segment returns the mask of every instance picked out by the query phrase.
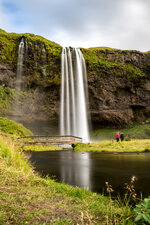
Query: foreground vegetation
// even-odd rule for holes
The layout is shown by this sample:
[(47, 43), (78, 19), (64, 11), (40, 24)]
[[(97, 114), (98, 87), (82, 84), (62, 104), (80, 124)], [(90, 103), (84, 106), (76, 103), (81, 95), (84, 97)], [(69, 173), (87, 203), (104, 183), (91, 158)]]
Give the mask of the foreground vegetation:
[(111, 198), (91, 192), (85, 189), (75, 188), (65, 184), (58, 183), (48, 177), (42, 178), (34, 172), (31, 166), (23, 153), (19, 149), (20, 145), (15, 137), (11, 138), (9, 134), (0, 132), (0, 224), (135, 224), (134, 222), (135, 212), (128, 206), (123, 206), (116, 202), (111, 200)]
[[(130, 204), (132, 196), (134, 198), (136, 197), (133, 184), (133, 178), (127, 188), (131, 190), (123, 199), (112, 200), (110, 195), (109, 198), (99, 194), (93, 193), (87, 190), (74, 187), (62, 183), (58, 183), (48, 177), (42, 178), (36, 173), (34, 171), (20, 147), (20, 143), (16, 137), (22, 136), (22, 132), (28, 136), (30, 132), (23, 127), (9, 120), (0, 117), (0, 198), (0, 224), (69, 224), (99, 224), (103, 225), (110, 224), (126, 224), (130, 225), (137, 224), (148, 224), (150, 221), (150, 198), (145, 199), (137, 205)], [(112, 187), (106, 182), (107, 193), (111, 194)], [(124, 144), (122, 143), (114, 143), (117, 144)]]

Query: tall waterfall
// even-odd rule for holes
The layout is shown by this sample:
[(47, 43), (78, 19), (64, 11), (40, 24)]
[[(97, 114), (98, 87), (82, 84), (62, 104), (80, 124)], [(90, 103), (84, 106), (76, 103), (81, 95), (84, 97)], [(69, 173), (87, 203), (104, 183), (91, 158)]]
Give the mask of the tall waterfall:
[(24, 39), (22, 38), (20, 43), (19, 46), (18, 51), (18, 55), (17, 70), (16, 85), (17, 89), (19, 90), (21, 89), (22, 77), (23, 64), (24, 54)]
[(89, 134), (88, 121), (87, 108), (88, 102), (87, 104), (88, 99), (87, 92), (88, 94), (87, 87), (87, 83), (86, 70), (85, 61), (83, 56), (80, 50), (75, 48), (71, 53), (70, 48), (62, 48), (61, 65), (61, 95), (60, 118), (60, 131), (61, 135), (72, 135), (82, 137), (83, 141), (86, 142), (89, 140)]

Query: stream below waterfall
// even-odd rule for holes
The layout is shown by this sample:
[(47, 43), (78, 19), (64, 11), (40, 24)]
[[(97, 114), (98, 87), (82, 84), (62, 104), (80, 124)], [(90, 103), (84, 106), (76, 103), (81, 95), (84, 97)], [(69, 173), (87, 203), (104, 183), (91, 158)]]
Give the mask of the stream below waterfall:
[(63, 182), (71, 185), (76, 186), (90, 190), (94, 192), (101, 193), (104, 191), (105, 183), (107, 180), (112, 186), (115, 191), (113, 196), (117, 196), (118, 191), (121, 195), (124, 191), (124, 184), (129, 183), (132, 176), (136, 176), (135, 188), (138, 195), (140, 198), (140, 193), (141, 191), (144, 197), (150, 196), (150, 154), (136, 154), (130, 153), (126, 154), (98, 153), (87, 153), (75, 152), (71, 150), (64, 150), (66, 151), (42, 152), (34, 152), (30, 153), (30, 157), (29, 161), (33, 164), (35, 170), (44, 176), (48, 175), (55, 178), (59, 182)]

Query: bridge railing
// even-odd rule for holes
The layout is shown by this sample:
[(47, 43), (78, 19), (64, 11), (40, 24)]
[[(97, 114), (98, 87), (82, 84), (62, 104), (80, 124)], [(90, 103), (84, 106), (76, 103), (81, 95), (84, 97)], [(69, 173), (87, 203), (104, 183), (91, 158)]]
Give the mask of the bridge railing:
[(82, 138), (74, 136), (66, 135), (62, 136), (31, 136), (21, 137), (18, 139), (22, 139), (24, 140), (24, 144), (27, 145), (56, 145), (60, 145), (73, 144), (78, 142), (82, 142)]

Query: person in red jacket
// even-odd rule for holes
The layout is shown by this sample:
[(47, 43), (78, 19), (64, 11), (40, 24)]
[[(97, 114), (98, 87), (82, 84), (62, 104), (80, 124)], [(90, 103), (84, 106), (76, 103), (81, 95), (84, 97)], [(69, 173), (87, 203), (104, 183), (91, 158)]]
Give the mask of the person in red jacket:
[(116, 140), (118, 143), (119, 139), (119, 132), (117, 132), (116, 135)]

